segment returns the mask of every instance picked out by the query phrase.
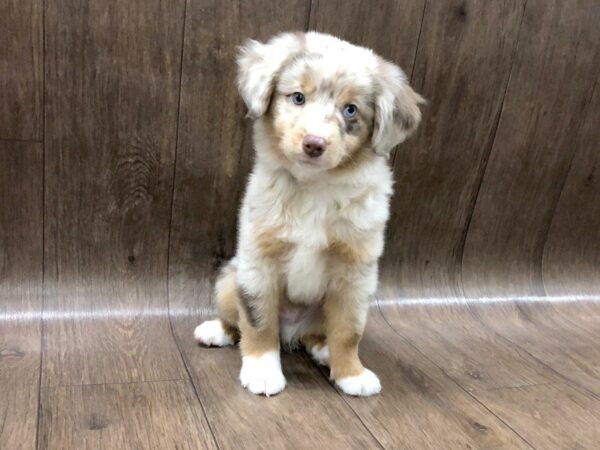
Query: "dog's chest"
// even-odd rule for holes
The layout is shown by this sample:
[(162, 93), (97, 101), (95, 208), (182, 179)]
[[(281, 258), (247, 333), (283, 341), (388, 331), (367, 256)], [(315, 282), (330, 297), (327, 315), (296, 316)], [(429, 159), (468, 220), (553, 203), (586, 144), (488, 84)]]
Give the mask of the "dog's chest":
[(258, 223), (268, 221), (268, 228), (277, 230), (275, 239), (281, 241), (287, 249), (285, 255), (278, 260), (278, 265), (289, 299), (296, 304), (312, 304), (322, 299), (329, 283), (331, 270), (330, 246), (346, 242), (352, 243), (364, 241), (364, 237), (374, 226), (372, 214), (371, 187), (356, 186), (330, 187), (313, 187), (302, 190), (290, 189), (286, 184), (284, 190), (276, 183), (257, 197), (257, 204), (267, 205), (264, 209), (259, 207), (252, 212)]
[(292, 302), (309, 304), (320, 300), (324, 295), (328, 280), (325, 261), (326, 257), (321, 250), (311, 247), (303, 246), (299, 246), (294, 249), (287, 262), (285, 271), (286, 279), (287, 296)]
[(310, 207), (289, 216), (293, 219), (286, 224), (286, 239), (294, 245), (285, 261), (285, 268), (287, 295), (292, 302), (308, 304), (318, 301), (323, 297), (328, 283), (327, 264), (327, 250), (331, 239), (331, 235), (335, 233), (336, 225), (336, 218), (334, 208), (331, 204), (315, 202)]

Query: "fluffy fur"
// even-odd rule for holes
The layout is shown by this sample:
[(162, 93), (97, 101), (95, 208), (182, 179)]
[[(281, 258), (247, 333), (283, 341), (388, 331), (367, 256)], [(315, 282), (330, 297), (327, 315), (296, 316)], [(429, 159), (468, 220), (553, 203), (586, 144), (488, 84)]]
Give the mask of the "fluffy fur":
[[(419, 106), (424, 100), (411, 89), (402, 70), (368, 50), (322, 33), (284, 33), (265, 43), (250, 40), (242, 47), (238, 59), (240, 92), (254, 121), (254, 139), (256, 158), (241, 209), (237, 253), (220, 274), (215, 288), (220, 322), (210, 321), (199, 326), (195, 334), (198, 341), (206, 345), (229, 345), (239, 336), (242, 356), (241, 383), (253, 393), (269, 395), (278, 393), (286, 386), (279, 358), (280, 346), (301, 342), (319, 364), (329, 365), (332, 377), (340, 389), (349, 395), (373, 395), (382, 389), (377, 376), (362, 365), (358, 355), (358, 347), (366, 322), (369, 303), (377, 288), (378, 259), (383, 251), (385, 226), (389, 212), (389, 199), (392, 193), (392, 176), (386, 160), (392, 149), (415, 130), (421, 118)], [(325, 150), (319, 157), (311, 156), (302, 149), (307, 135), (315, 136), (327, 144)]]

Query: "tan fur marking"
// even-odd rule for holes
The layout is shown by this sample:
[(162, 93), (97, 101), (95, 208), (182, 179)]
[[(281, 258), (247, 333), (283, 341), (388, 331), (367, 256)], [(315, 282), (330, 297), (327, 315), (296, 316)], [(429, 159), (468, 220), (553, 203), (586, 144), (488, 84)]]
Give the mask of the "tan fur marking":
[(285, 168), (289, 165), (289, 161), (281, 149), (281, 143), (283, 134), (277, 127), (275, 117), (275, 112), (269, 112), (265, 117), (261, 118), (266, 136), (271, 145), (268, 145), (265, 150), (269, 151)]
[[(238, 325), (241, 335), (240, 344), (240, 348), (242, 356), (253, 356), (258, 357), (266, 352), (279, 350), (279, 292), (274, 291), (270, 295), (258, 298), (252, 295), (246, 294), (246, 298), (239, 298), (238, 305), (238, 311), (239, 318)], [(245, 292), (241, 286), (237, 286), (238, 297)]]
[[(239, 340), (241, 333), (240, 347), (243, 356), (259, 356), (266, 352), (279, 349), (279, 343), (278, 310), (276, 301), (269, 307), (262, 308), (257, 312), (248, 305), (244, 304), (244, 301), (248, 302), (255, 301), (254, 297), (240, 298), (240, 290), (237, 284), (235, 267), (230, 264), (222, 269), (215, 286), (217, 303), (219, 311), (219, 316), (225, 332), (234, 340)], [(246, 317), (252, 311), (252, 317)]]
[(321, 350), (327, 343), (325, 335), (318, 335), (313, 334), (302, 337), (301, 341), (305, 349), (310, 350), (316, 347), (316, 350)]
[(242, 356), (250, 356), (259, 357), (267, 351), (279, 351), (279, 326), (277, 313), (267, 312), (267, 316), (262, 319), (267, 324), (260, 328), (255, 327), (250, 324), (245, 316), (241, 314), (239, 324), (241, 333), (240, 348)]
[(303, 94), (309, 95), (313, 93), (316, 89), (316, 85), (314, 80), (309, 71), (307, 71), (303, 73), (301, 80), (301, 90)]
[(344, 105), (354, 103), (359, 93), (355, 87), (351, 86), (344, 88), (340, 93), (337, 98), (340, 105)]
[(238, 299), (236, 283), (236, 272), (233, 266), (230, 264), (223, 268), (217, 280), (215, 287), (216, 300), (220, 319), (226, 332), (233, 338), (237, 337), (237, 324), (239, 319), (238, 308)]
[[(370, 131), (366, 127), (362, 127), (366, 130), (361, 136), (356, 136), (346, 135), (345, 140), (349, 148), (352, 147), (352, 152), (335, 167), (330, 171), (338, 175), (349, 172), (359, 167), (375, 155), (368, 143), (368, 139)], [(350, 146), (351, 141), (354, 145)]]
[(255, 306), (256, 298), (248, 293), (239, 285), (237, 289), (239, 311), (244, 313), (239, 316), (244, 317), (252, 327), (257, 327), (259, 324), (259, 319), (260, 319), (258, 311), (255, 311)]
[(332, 377), (337, 380), (348, 377), (360, 375), (365, 369), (360, 360), (358, 354), (358, 346), (362, 336), (357, 334), (349, 335), (350, 330), (339, 331), (339, 336), (332, 335), (329, 340), (330, 358), (330, 364)]
[[(332, 378), (338, 380), (346, 377), (359, 375), (364, 371), (364, 367), (361, 362), (358, 355), (358, 346), (362, 336), (358, 329), (357, 325), (344, 310), (343, 300), (336, 298), (330, 300), (325, 303), (324, 308), (325, 313), (328, 318), (327, 342), (329, 346), (331, 374)], [(345, 307), (351, 307), (351, 305), (346, 305)]]
[(255, 237), (255, 242), (260, 256), (264, 258), (278, 258), (283, 256), (288, 253), (292, 246), (289, 242), (285, 242), (279, 238), (281, 232), (279, 228), (270, 228), (266, 229), (262, 229), (258, 231)]
[(230, 324), (222, 319), (220, 319), (224, 332), (234, 341), (236, 342), (240, 340), (240, 335), (239, 331), (237, 327)]
[(333, 257), (339, 259), (348, 264), (357, 265), (367, 264), (373, 261), (373, 255), (368, 246), (362, 245), (358, 243), (355, 245), (345, 242), (339, 241), (333, 241), (329, 246), (327, 250), (328, 254)]

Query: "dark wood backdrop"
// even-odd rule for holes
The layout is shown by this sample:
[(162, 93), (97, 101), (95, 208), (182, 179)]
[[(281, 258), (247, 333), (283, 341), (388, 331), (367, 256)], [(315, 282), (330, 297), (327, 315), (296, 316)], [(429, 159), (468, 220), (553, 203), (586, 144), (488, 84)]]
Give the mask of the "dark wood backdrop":
[[(263, 39), (283, 30), (319, 30), (368, 46), (401, 65), (428, 102), (419, 134), (399, 148), (392, 161), (397, 182), (382, 265), (380, 297), (382, 301), (494, 297), (595, 296), (600, 292), (600, 38), (600, 3), (596, 0), (441, 0), (246, 0), (239, 2), (216, 0), (0, 0), (0, 317), (3, 348), (17, 348), (28, 356), (0, 366), (0, 394), (3, 376), (43, 387), (149, 380), (177, 380), (185, 376), (187, 358), (195, 358), (189, 333), (199, 316), (211, 311), (210, 287), (217, 267), (234, 252), (237, 209), (252, 160), (250, 127), (234, 84), (234, 51), (246, 36)], [(37, 395), (25, 389), (11, 400), (35, 408)], [(39, 372), (40, 345), (45, 349)], [(147, 350), (132, 347), (143, 341)]]

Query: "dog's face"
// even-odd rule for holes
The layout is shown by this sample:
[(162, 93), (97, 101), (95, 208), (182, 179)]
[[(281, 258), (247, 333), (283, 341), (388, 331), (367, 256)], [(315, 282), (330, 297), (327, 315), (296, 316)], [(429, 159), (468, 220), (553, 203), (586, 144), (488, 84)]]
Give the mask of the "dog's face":
[(402, 71), (396, 66), (373, 54), (370, 50), (350, 44), (328, 35), (312, 33), (281, 34), (265, 44), (249, 40), (242, 49), (238, 59), (240, 92), (248, 107), (250, 116), (259, 119), (262, 143), (280, 164), (296, 175), (316, 174), (334, 170), (373, 154), (388, 156), (391, 149), (415, 130), (420, 120), (419, 106), (424, 100), (410, 88)]
[(284, 155), (286, 159), (310, 170), (326, 170), (334, 168), (356, 156), (358, 151), (365, 148), (372, 133), (374, 111), (372, 99), (374, 94), (370, 77), (348, 64), (337, 64), (337, 60), (329, 60), (319, 54), (306, 54), (292, 61), (283, 67), (276, 81), (274, 92), (271, 99), (272, 131), (277, 143), (276, 148)]

